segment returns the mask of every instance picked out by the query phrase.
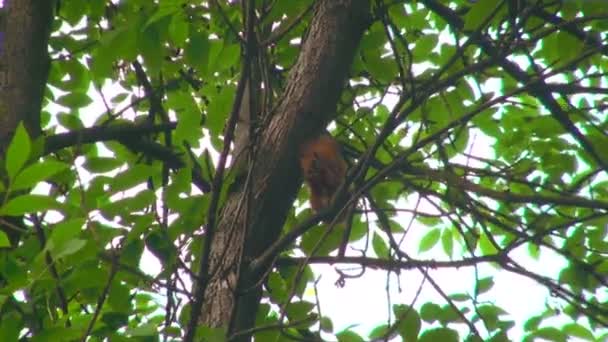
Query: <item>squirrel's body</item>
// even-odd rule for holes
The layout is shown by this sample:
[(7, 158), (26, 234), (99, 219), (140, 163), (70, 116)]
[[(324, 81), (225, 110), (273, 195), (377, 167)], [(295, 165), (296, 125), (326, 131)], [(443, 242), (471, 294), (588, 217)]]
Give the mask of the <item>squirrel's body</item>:
[(309, 187), (310, 191), (310, 204), (313, 210), (317, 212), (329, 206), (334, 195), (345, 178), (347, 169), (347, 164), (342, 156), (338, 142), (326, 132), (319, 136), (308, 141), (303, 144), (300, 149), (300, 164), (305, 181)]

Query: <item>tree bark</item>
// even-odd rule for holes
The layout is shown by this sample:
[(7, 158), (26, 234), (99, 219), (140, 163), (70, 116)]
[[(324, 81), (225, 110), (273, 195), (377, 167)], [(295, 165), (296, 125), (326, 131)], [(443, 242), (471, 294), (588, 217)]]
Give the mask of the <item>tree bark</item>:
[[(48, 44), (53, 18), (54, 0), (11, 0), (4, 2), (5, 8), (0, 9), (2, 16), (0, 22), (0, 156), (3, 156), (19, 122), (23, 122), (31, 137), (37, 137), (40, 133), (40, 113), (50, 62), (48, 51)], [(11, 245), (15, 246), (19, 240), (19, 234), (16, 230), (2, 226), (1, 229), (8, 235)], [(21, 218), (15, 217), (3, 218), (14, 225), (21, 226)]]
[(16, 1), (6, 1), (3, 36), (0, 48), (0, 70), (4, 72), (4, 83), (0, 92), (0, 145), (3, 149), (11, 137), (18, 123), (22, 120), (31, 136), (37, 136), (40, 132), (40, 111), (50, 63), (48, 52), (48, 43), (53, 17), (53, 11), (54, 1), (28, 0), (20, 0)]
[[(301, 184), (301, 177), (297, 161), (297, 148), (304, 139), (320, 132), (330, 120), (335, 108), (362, 35), (369, 22), (369, 2), (361, 0), (326, 0), (318, 2), (298, 59), (292, 69), (284, 92), (275, 111), (263, 126), (259, 137), (252, 147), (255, 155), (242, 176), (238, 178), (223, 207), (210, 249), (209, 281), (202, 307), (202, 323), (212, 327), (227, 327), (229, 335), (253, 327), (257, 309), (261, 295), (260, 274), (252, 274), (247, 268), (247, 263), (260, 254), (279, 237), (287, 213)], [(250, 340), (250, 334), (244, 334), (234, 340), (245, 341)], [(244, 158), (245, 152), (237, 158)]]

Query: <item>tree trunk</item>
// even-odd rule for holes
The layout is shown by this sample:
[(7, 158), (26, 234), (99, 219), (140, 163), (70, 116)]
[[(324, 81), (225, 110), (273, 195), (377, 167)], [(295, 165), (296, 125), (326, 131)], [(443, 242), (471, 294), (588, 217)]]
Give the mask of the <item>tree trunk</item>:
[[(291, 70), (285, 90), (276, 109), (262, 125), (259, 137), (253, 144), (254, 157), (247, 166), (246, 174), (238, 178), (223, 207), (210, 249), (210, 266), (207, 272), (210, 278), (203, 302), (201, 323), (214, 327), (227, 327), (229, 335), (252, 328), (261, 295), (260, 274), (253, 274), (246, 268), (249, 262), (264, 251), (279, 237), (287, 213), (301, 184), (301, 177), (297, 161), (297, 148), (300, 142), (323, 129), (332, 116), (362, 35), (369, 22), (369, 2), (360, 0), (326, 0), (317, 2), (309, 29), (298, 59)], [(250, 340), (250, 334), (245, 334), (234, 340)], [(238, 158), (245, 158), (244, 153)]]
[[(19, 122), (23, 122), (31, 137), (37, 137), (40, 132), (40, 117), (42, 101), (50, 64), (48, 52), (48, 43), (53, 17), (54, 0), (12, 0), (4, 2), (5, 8), (1, 9), (2, 15), (0, 23), (0, 156), (4, 156), (7, 147)], [(17, 231), (10, 228), (2, 227), (14, 247), (18, 243), (19, 235)], [(14, 225), (21, 226), (21, 218), (9, 217), (4, 219)]]
[(27, 0), (5, 2), (6, 6), (3, 31), (3, 39), (0, 43), (0, 69), (4, 74), (2, 89), (0, 93), (0, 146), (5, 146), (19, 122), (23, 121), (31, 136), (37, 136), (40, 131), (40, 111), (50, 63), (48, 52), (48, 40), (53, 19), (53, 1)]

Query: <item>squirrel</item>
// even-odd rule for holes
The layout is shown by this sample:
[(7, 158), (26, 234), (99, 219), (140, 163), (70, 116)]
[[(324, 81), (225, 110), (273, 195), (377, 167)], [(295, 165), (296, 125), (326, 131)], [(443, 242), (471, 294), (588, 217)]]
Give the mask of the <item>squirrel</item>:
[(342, 155), (339, 144), (329, 133), (325, 132), (305, 142), (300, 147), (299, 161), (303, 173), (304, 179), (310, 190), (310, 204), (313, 210), (317, 212), (330, 206), (333, 197), (339, 187), (346, 177), (347, 165)]

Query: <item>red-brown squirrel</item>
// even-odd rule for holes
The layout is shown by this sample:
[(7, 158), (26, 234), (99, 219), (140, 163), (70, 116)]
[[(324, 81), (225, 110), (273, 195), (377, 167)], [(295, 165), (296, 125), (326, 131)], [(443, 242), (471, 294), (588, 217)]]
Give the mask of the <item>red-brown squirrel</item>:
[(313, 210), (317, 212), (329, 206), (337, 190), (346, 177), (347, 165), (342, 155), (339, 144), (332, 136), (327, 133), (322, 134), (303, 143), (300, 148), (300, 165), (303, 173), (304, 179), (310, 190), (310, 204)]

